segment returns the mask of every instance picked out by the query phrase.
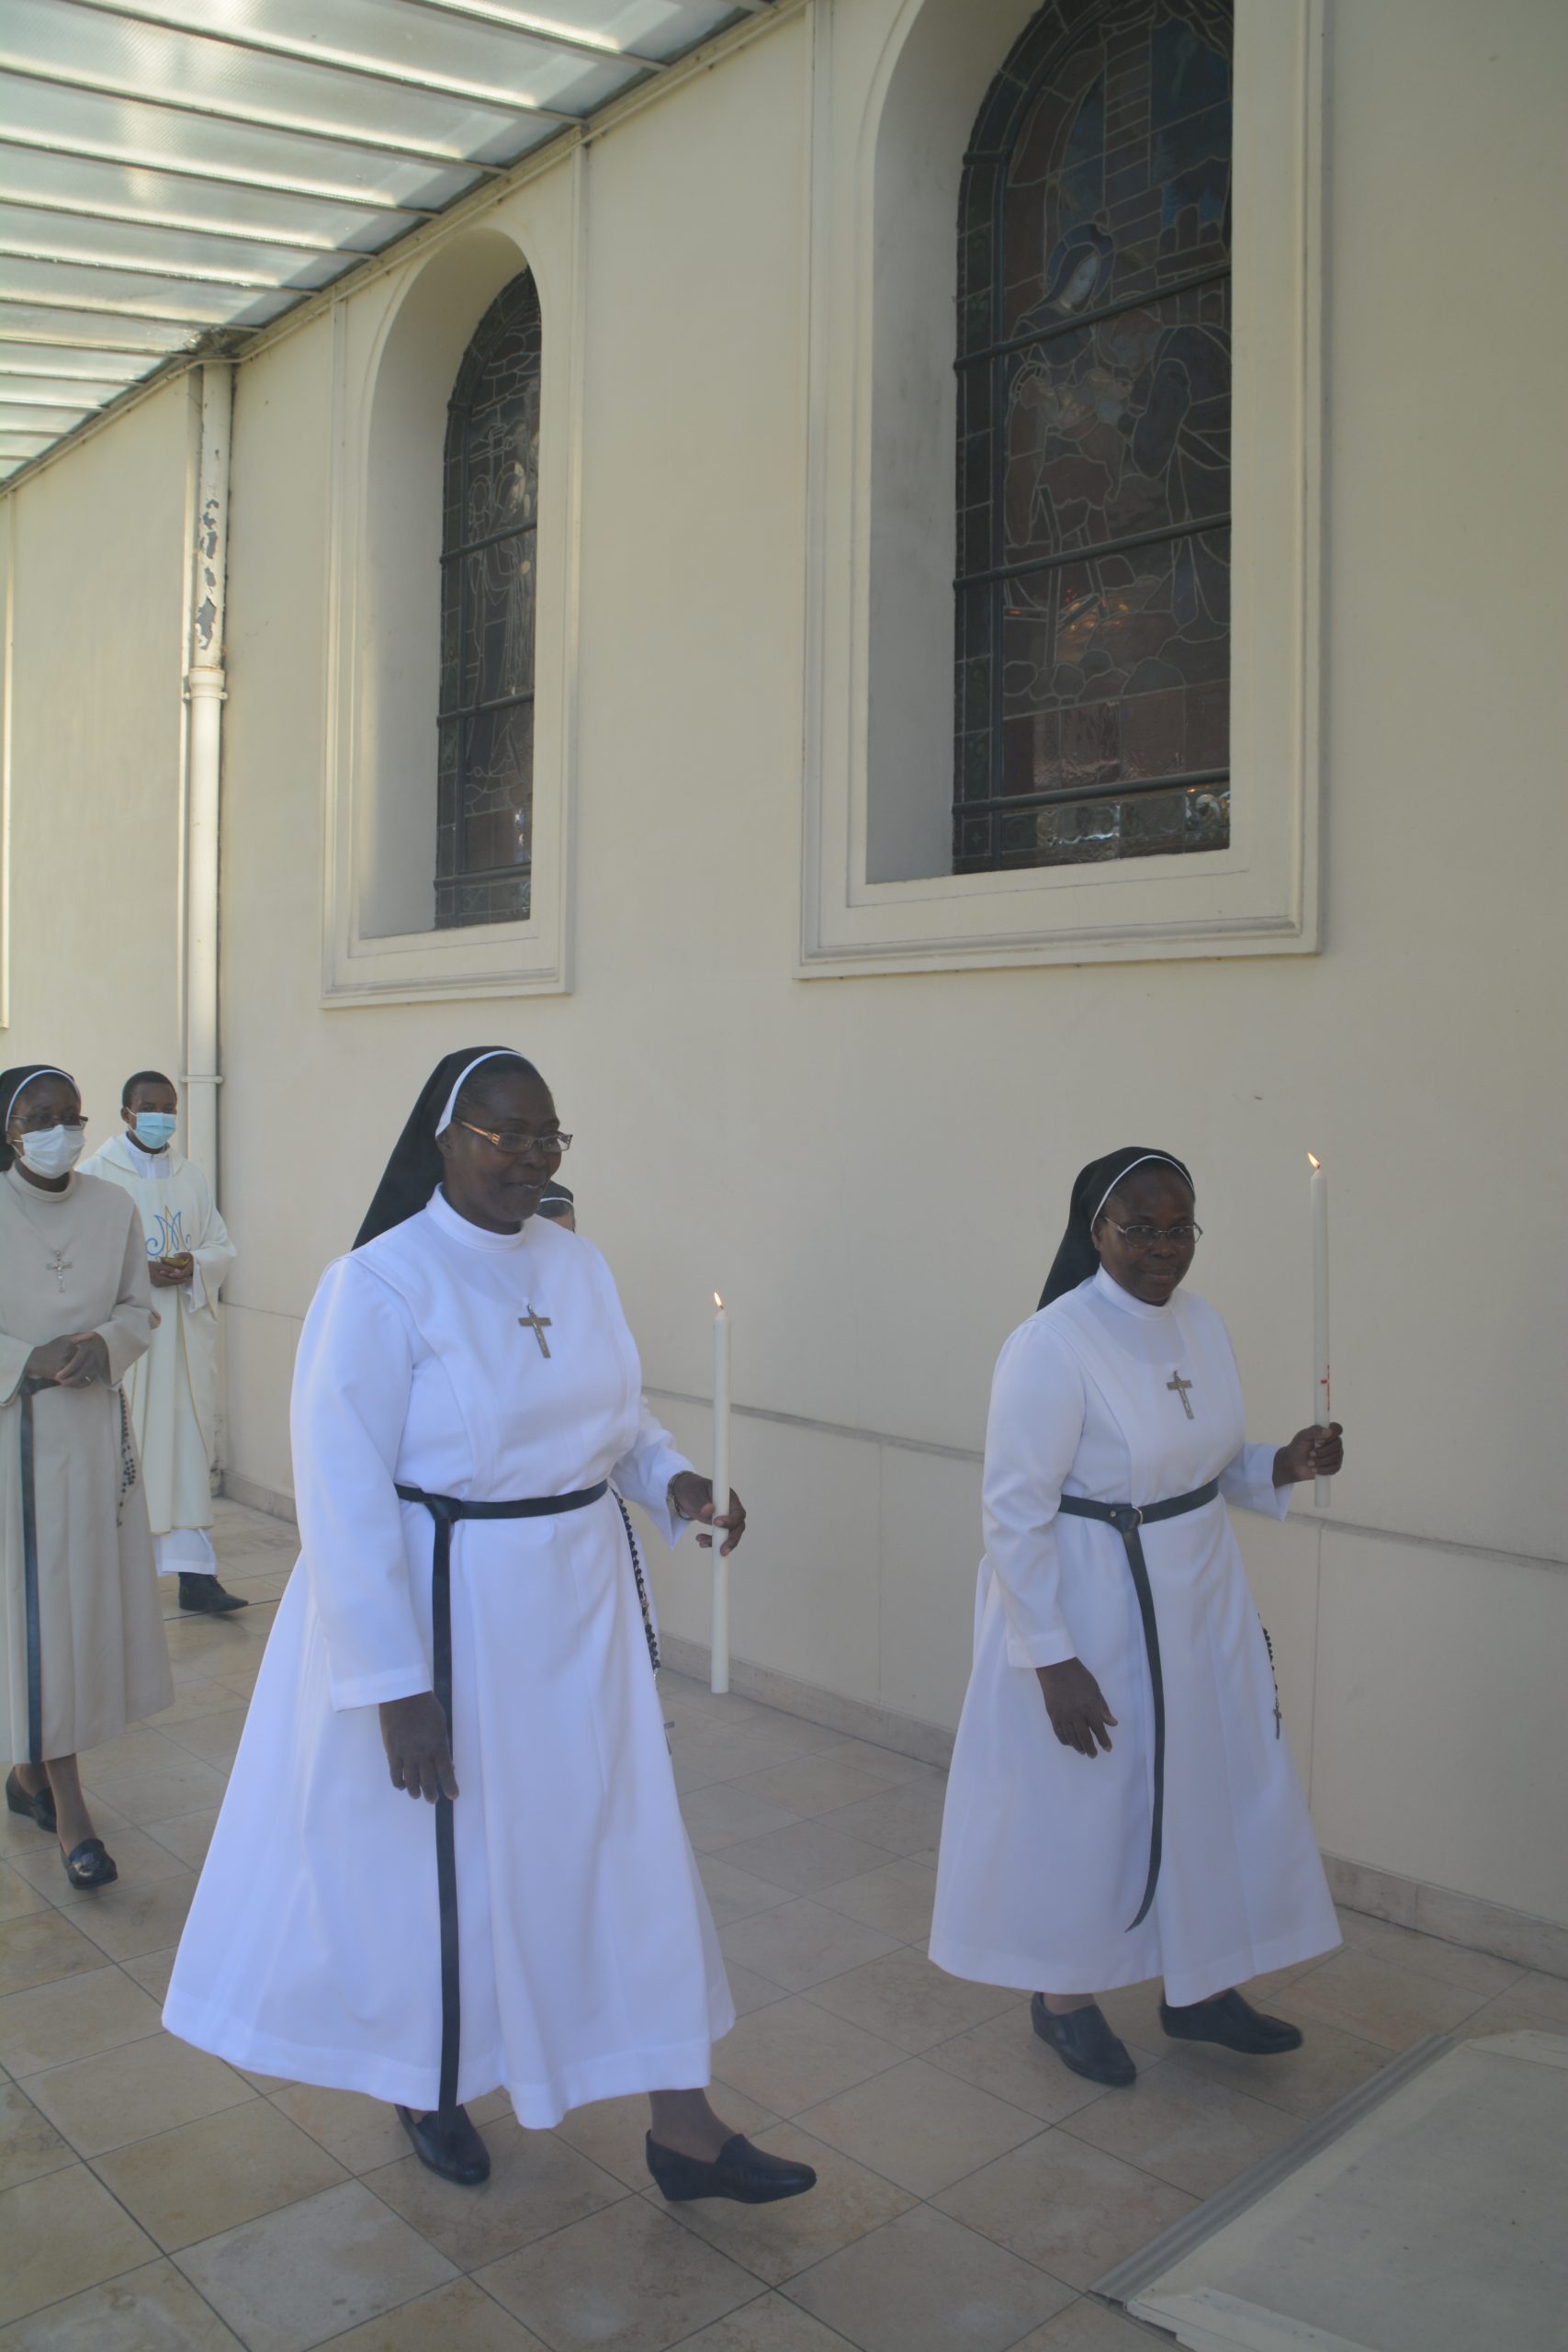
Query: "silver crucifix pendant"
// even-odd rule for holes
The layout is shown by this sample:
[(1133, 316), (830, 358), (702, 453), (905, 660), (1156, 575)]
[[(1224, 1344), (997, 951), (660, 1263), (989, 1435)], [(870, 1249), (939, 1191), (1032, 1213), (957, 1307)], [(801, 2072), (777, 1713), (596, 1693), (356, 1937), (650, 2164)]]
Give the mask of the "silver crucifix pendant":
[(1191, 1420), (1195, 1416), (1187, 1393), (1194, 1384), (1182, 1376), (1178, 1369), (1174, 1371), (1172, 1379), (1165, 1385), (1168, 1390), (1179, 1395), (1186, 1418)]

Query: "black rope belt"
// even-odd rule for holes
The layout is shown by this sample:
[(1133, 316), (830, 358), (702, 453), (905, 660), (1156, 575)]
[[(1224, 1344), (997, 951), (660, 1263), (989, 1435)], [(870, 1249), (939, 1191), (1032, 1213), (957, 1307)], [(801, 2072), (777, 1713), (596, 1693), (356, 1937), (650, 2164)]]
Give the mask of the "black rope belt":
[[(434, 1690), (447, 1724), (449, 1744), (456, 1748), (453, 1711), (450, 1576), (452, 1527), (459, 1520), (515, 1520), (559, 1515), (588, 1508), (607, 1494), (606, 1480), (589, 1488), (558, 1496), (513, 1500), (470, 1501), (398, 1484), (396, 1491), (401, 1500), (426, 1508), (434, 1521), (432, 1592)], [(440, 1928), (442, 2023), (439, 2109), (447, 2115), (456, 2108), (461, 2032), (458, 1919), (452, 1800), (441, 1794), (435, 1804), (435, 1842)]]
[(1063, 1514), (1102, 1521), (1114, 1527), (1122, 1539), (1140, 1611), (1151, 1687), (1154, 1737), (1152, 1808), (1148, 1871), (1142, 1903), (1127, 1932), (1142, 1924), (1153, 1903), (1162, 1860), (1165, 1770), (1165, 1699), (1156, 1618), (1147, 1568), (1139, 1535), (1141, 1525), (1175, 1518), (1201, 1509), (1217, 1498), (1219, 1490), (1217, 1479), (1188, 1494), (1143, 1507), (1100, 1502), (1063, 1493), (1058, 1503)]
[(33, 1396), (42, 1391), (58, 1387), (53, 1380), (24, 1378), (19, 1385), (20, 1413), (19, 1446), (28, 1724), (28, 1759), (33, 1766), (42, 1762), (42, 1717), (41, 1656), (36, 1501)]

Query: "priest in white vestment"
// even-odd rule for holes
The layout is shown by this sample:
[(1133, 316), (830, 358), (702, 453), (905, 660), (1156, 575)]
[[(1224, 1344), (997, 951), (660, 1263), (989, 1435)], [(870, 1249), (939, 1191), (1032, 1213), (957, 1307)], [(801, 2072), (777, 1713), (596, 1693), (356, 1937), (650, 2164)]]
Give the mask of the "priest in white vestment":
[(1032, 1990), (1034, 2029), (1074, 2071), (1102, 2083), (1129, 2084), (1136, 2069), (1092, 1997), (1097, 1992), (1163, 1976), (1162, 2020), (1168, 2034), (1269, 2056), (1300, 2046), (1297, 2028), (1253, 2009), (1238, 1985), (1336, 1947), (1339, 1933), (1278, 1706), (1267, 1638), (1250, 1594), (1226, 1505), (1284, 1516), (1291, 1483), (1338, 1469), (1339, 1430), (1303, 1430), (1283, 1448), (1247, 1444), (1241, 1385), (1224, 1321), (1205, 1301), (1179, 1290), (1198, 1238), (1190, 1176), (1169, 1154), (1129, 1148), (1085, 1169), (1042, 1306), (1003, 1346), (993, 1385), (984, 1473), (985, 1555), (978, 1577), (974, 1662), (946, 1798), (931, 1958), (956, 1976)]
[(608, 1482), (646, 1510), (671, 1544), (694, 1518), (738, 1542), (745, 1516), (733, 1497), (725, 1511), (642, 1405), (640, 1363), (607, 1266), (596, 1248), (536, 1215), (566, 1144), (545, 1081), (515, 1053), (491, 1048), (446, 1057), (416, 1106), (354, 1251), (325, 1272), (298, 1351), (291, 1428), (302, 1555), (278, 1611), (225, 1801), (175, 1966), (164, 2018), (171, 2031), (242, 2066), (394, 2102), (423, 2162), (465, 2186), (484, 2178), (490, 2160), (463, 2104), (503, 2085), (523, 2124), (547, 2129), (574, 2106), (641, 2091), (653, 2095), (649, 2168), (666, 2196), (770, 2200), (813, 2186), (810, 2169), (765, 2154), (721, 2123), (705, 2098), (712, 2047), (735, 2017), (710, 1914), (679, 1809), (625, 1525)]
[(179, 1102), (173, 1082), (159, 1071), (136, 1072), (122, 1091), (123, 1134), (111, 1139), (84, 1165), (84, 1171), (128, 1191), (141, 1217), (158, 1318), (148, 1351), (130, 1371), (127, 1392), (140, 1452), (159, 1574), (177, 1577), (180, 1607), (203, 1613), (224, 1613), (247, 1605), (219, 1584), (212, 1538), (211, 1472), (216, 1450), (218, 1294), (236, 1254), (204, 1172), (174, 1148)]

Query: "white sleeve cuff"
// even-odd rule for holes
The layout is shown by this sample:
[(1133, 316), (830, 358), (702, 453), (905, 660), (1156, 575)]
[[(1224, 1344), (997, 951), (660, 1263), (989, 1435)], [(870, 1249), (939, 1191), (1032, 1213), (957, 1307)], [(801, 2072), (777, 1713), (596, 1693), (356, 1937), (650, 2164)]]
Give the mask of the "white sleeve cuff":
[(1253, 1510), (1262, 1515), (1282, 1520), (1288, 1511), (1292, 1488), (1274, 1485), (1272, 1473), (1278, 1449), (1270, 1445), (1246, 1443), (1221, 1474), (1219, 1482), (1223, 1498), (1230, 1505)]
[(675, 1477), (691, 1469), (692, 1465), (682, 1456), (671, 1453), (661, 1458), (656, 1475), (662, 1478), (658, 1489), (660, 1500), (643, 1504), (645, 1511), (671, 1551), (675, 1549), (690, 1523), (679, 1516), (669, 1498), (669, 1487)]
[(1077, 1646), (1071, 1635), (1064, 1629), (1059, 1633), (1047, 1632), (1020, 1633), (1010, 1624), (1007, 1631), (1006, 1642), (1009, 1665), (1021, 1668), (1035, 1668), (1061, 1664), (1077, 1656)]
[(337, 1712), (384, 1703), (429, 1692), (433, 1687), (432, 1668), (422, 1658), (418, 1664), (400, 1668), (386, 1668), (375, 1673), (347, 1677), (329, 1676), (333, 1709)]

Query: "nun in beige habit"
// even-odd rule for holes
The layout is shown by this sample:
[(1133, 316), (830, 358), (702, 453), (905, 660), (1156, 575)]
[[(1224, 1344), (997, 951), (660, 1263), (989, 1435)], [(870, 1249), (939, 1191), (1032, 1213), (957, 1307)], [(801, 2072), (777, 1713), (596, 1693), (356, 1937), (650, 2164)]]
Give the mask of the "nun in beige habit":
[(12, 1768), (5, 1783), (7, 1808), (59, 1838), (70, 1883), (84, 1889), (109, 1884), (118, 1869), (93, 1829), (81, 1790), (76, 1758), (173, 1702), (172, 1681), (156, 1589), (148, 1514), (121, 1381), (150, 1344), (152, 1308), (145, 1248), (134, 1205), (118, 1188), (73, 1172), (85, 1135), (79, 1092), (66, 1072), (27, 1064), (0, 1075), (0, 1682)]

